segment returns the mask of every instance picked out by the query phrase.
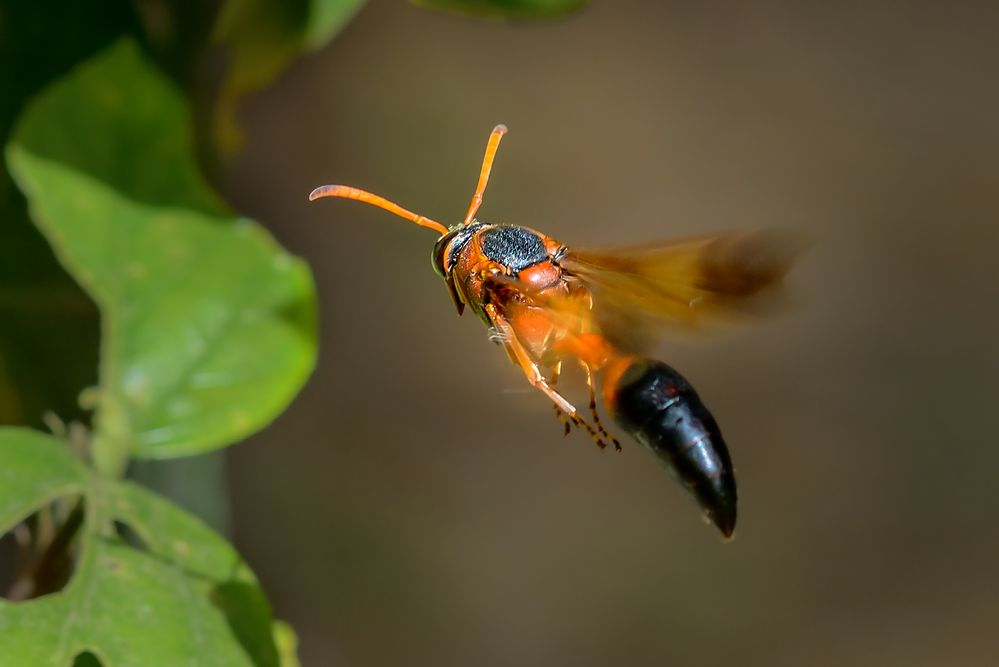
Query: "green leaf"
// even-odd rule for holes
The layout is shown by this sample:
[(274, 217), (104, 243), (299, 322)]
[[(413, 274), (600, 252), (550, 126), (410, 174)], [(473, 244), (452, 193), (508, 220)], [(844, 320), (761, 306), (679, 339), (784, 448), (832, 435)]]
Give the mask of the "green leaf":
[(271, 0), (228, 0), (224, 5), (215, 28), (215, 39), (227, 49), (229, 67), (219, 93), (216, 109), (216, 133), (223, 153), (230, 153), (240, 147), (241, 138), (235, 118), (236, 106), (243, 96), (261, 88), (272, 80), (302, 51), (318, 49), (334, 36), (362, 5), (364, 0), (290, 0), (278, 2)]
[(297, 656), (297, 637), (291, 626), (284, 622), (279, 620), (275, 620), (273, 626), (273, 633), (274, 639), (279, 655), (279, 661), (280, 667), (302, 667)]
[(332, 39), (357, 12), (363, 4), (365, 0), (312, 0), (309, 4), (310, 8), (309, 19), (306, 25), (304, 42), (306, 49), (311, 50), (319, 49)]
[[(19, 429), (0, 429), (0, 469), (6, 473), (5, 482), (19, 480), (17, 490), (0, 489), (0, 505), (7, 520), (14, 512), (22, 516), (63, 493), (82, 492), (86, 508), (81, 552), (73, 577), (62, 591), (24, 602), (0, 601), (0, 654), (7, 665), (65, 667), (81, 652), (90, 651), (107, 667), (188, 665), (278, 667), (280, 658), (272, 633), (273, 621), (269, 607), (256, 579), (233, 548), (205, 525), (163, 499), (132, 484), (111, 482), (90, 474), (59, 440)], [(138, 538), (135, 544), (127, 543), (110, 530), (112, 520), (126, 524)], [(18, 498), (19, 507), (13, 508), (7, 496)]]
[(154, 558), (117, 540), (90, 536), (73, 579), (64, 591), (26, 602), (0, 604), (0, 644), (6, 657), (16, 658), (16, 664), (25, 666), (44, 665), (63, 667), (79, 652), (90, 649), (106, 667), (197, 665), (225, 667), (243, 665), (277, 665), (277, 654), (266, 625), (255, 629), (255, 635), (271, 642), (265, 654), (255, 653), (260, 646), (242, 646), (233, 624), (244, 619), (229, 616), (235, 609), (222, 607), (219, 599), (263, 598), (255, 585), (197, 578), (175, 563)]
[(519, 20), (559, 18), (579, 9), (586, 4), (587, 0), (410, 0), (415, 4), (421, 6), (469, 16), (494, 19), (512, 19)]
[(240, 439), (269, 423), (289, 402), (312, 370), (316, 353), (314, 285), (306, 265), (280, 248), (260, 226), (231, 213), (203, 181), (192, 156), (189, 110), (180, 94), (143, 58), (134, 43), (124, 41), (102, 53), (42, 93), (26, 110), (6, 151), (9, 167), (29, 201), (32, 214), (64, 265), (99, 305), (103, 328), (94, 453), (97, 464), (106, 472), (122, 466), (124, 450), (143, 457), (165, 458), (211, 450)]
[(89, 479), (87, 469), (65, 444), (41, 433), (27, 429), (17, 428), (0, 428), (0, 536), (38, 508), (60, 497), (81, 493)]

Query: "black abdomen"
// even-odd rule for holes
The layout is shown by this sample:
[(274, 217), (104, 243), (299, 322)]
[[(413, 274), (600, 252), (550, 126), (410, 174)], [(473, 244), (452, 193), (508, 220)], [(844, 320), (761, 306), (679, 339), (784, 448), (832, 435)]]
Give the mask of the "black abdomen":
[(667, 364), (652, 359), (638, 359), (631, 364), (621, 376), (613, 390), (613, 411), (616, 422), (639, 442), (653, 451), (697, 500), (709, 518), (727, 538), (732, 534), (736, 520), (737, 491), (731, 459), (716, 422), (688, 382)]

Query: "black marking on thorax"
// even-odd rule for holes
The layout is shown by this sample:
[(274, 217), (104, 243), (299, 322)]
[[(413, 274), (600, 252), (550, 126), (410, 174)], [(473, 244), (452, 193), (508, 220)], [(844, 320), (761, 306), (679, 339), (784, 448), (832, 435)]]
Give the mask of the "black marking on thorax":
[(523, 269), (548, 259), (546, 248), (542, 239), (538, 234), (523, 227), (502, 225), (489, 227), (480, 233), (480, 242), (482, 253), (491, 260), (509, 268), (515, 272)]

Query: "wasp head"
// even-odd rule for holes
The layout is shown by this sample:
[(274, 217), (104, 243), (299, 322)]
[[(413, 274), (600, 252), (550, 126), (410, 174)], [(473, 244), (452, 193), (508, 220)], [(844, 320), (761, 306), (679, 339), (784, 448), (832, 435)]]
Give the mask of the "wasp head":
[(458, 225), (451, 228), (437, 240), (434, 246), (432, 257), (432, 265), (435, 272), (442, 277), (447, 278), (457, 263), (461, 252), (477, 231), (483, 227), (482, 223), (474, 222), (467, 225)]

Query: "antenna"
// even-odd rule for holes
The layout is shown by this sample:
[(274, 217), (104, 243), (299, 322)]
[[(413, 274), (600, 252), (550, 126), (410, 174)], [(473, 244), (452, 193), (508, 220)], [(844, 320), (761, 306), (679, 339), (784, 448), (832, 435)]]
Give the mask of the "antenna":
[(448, 232), (447, 226), (421, 215), (416, 214), (378, 195), (353, 187), (341, 185), (324, 185), (313, 190), (308, 197), (310, 201), (325, 197), (336, 197), (350, 199), (373, 205), (395, 214), (418, 225), (435, 230), (442, 236)]
[(480, 172), (479, 180), (468, 210), (463, 223), (465, 225), (471, 224), (475, 215), (482, 204), (484, 191), (487, 185), (493, 163), (501, 138), (508, 131), (506, 125), (500, 124), (493, 129), (488, 141)]

